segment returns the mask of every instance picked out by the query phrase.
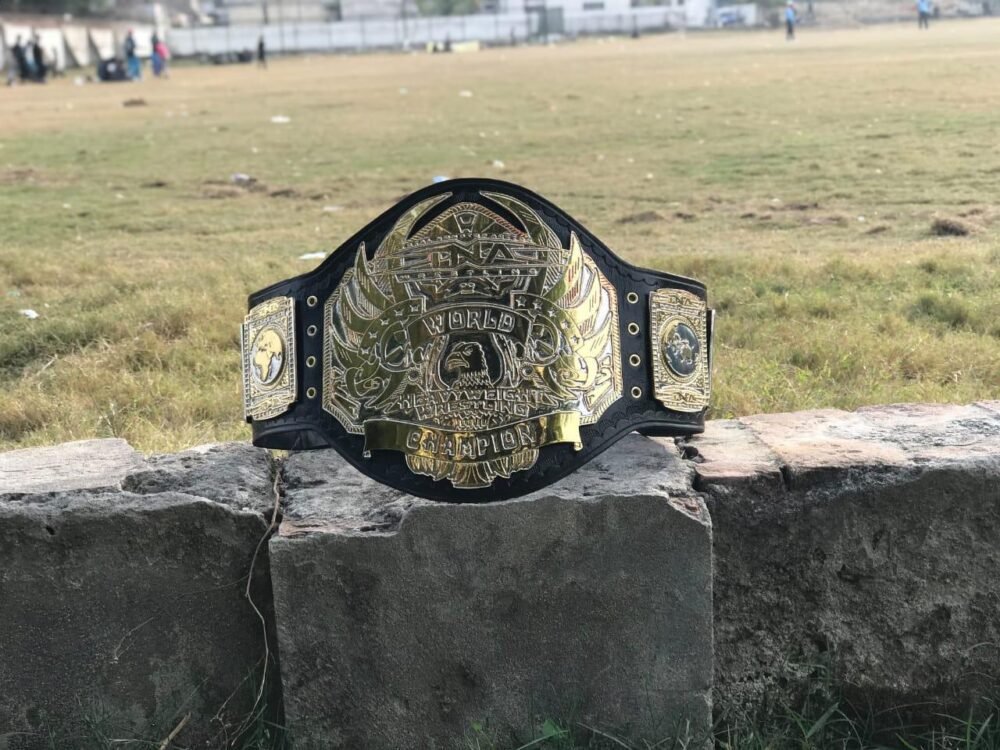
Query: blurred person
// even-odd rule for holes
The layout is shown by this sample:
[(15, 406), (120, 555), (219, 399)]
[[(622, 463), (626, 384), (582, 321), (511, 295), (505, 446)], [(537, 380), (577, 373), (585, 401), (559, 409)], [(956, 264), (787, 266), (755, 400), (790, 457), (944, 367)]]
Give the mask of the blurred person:
[(26, 46), (22, 44), (21, 36), (17, 35), (15, 42), (12, 48), (12, 52), (17, 70), (18, 75), (22, 81), (27, 80), (31, 77), (30, 73), (30, 69), (27, 58), (27, 51)]
[(32, 45), (32, 57), (34, 65), (34, 78), (39, 82), (44, 82), (47, 74), (47, 68), (45, 60), (45, 55), (41, 45), (39, 36), (35, 35)]
[(168, 66), (168, 62), (170, 58), (170, 52), (165, 41), (157, 39), (153, 49), (153, 64), (154, 74), (159, 77), (169, 78)]
[(795, 39), (795, 35), (796, 13), (794, 4), (792, 0), (787, 0), (785, 12), (786, 32), (786, 40), (791, 41)]
[(929, 29), (929, 20), (931, 13), (931, 4), (930, 0), (917, 0), (916, 4), (918, 15), (918, 29)]
[(142, 75), (141, 68), (141, 64), (136, 51), (136, 43), (134, 38), (133, 31), (129, 29), (123, 46), (126, 60), (126, 65), (128, 73), (128, 77), (132, 80), (141, 80)]
[(159, 54), (158, 50), (159, 40), (158, 34), (154, 31), (151, 36), (151, 62), (154, 76), (159, 77), (162, 69), (162, 59)]
[(266, 49), (265, 40), (263, 35), (260, 35), (257, 46), (257, 63), (259, 67), (267, 68)]

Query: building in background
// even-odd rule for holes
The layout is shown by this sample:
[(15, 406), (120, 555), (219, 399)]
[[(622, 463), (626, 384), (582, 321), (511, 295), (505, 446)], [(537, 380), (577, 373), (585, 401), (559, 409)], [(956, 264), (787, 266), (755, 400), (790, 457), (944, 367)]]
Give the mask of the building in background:
[(325, 0), (218, 0), (209, 12), (219, 24), (232, 25), (266, 25), (272, 23), (289, 23), (320, 22), (336, 20), (336, 15)]
[(341, 20), (376, 19), (388, 19), (413, 18), (422, 14), (415, 0), (339, 0), (339, 16)]
[(415, 0), (216, 0), (210, 7), (206, 6), (209, 14), (221, 25), (266, 25), (284, 23), (309, 23), (364, 19), (396, 19), (421, 15)]

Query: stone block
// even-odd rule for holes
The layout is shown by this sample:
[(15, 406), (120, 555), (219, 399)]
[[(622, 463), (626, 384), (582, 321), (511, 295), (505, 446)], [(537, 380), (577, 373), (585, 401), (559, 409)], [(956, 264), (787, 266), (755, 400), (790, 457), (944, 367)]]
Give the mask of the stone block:
[(140, 740), (155, 748), (186, 716), (190, 717), (175, 742), (186, 747), (224, 748), (252, 708), (265, 660), (265, 624), (271, 611), (265, 544), (252, 576), (251, 592), (261, 616), (243, 596), (254, 553), (267, 528), (273, 502), (270, 458), (265, 451), (236, 445), (210, 447), (145, 461), (120, 440), (97, 440), (0, 454), (0, 696), (0, 748), (7, 750), (77, 750), (82, 747), (105, 747), (103, 738)]
[(712, 638), (712, 579), (711, 526), (701, 499), (691, 490), (692, 467), (680, 459), (673, 441), (657, 441), (635, 435), (625, 440), (564, 481), (522, 499), (487, 505), (435, 503), (411, 497), (367, 480), (330, 450), (292, 455), (285, 464), (286, 508), (280, 531), (270, 544), (286, 715), (298, 749), (365, 748), (466, 748), (465, 735), (476, 721), (504, 745), (527, 739), (544, 718), (572, 719), (635, 739), (659, 740), (685, 732), (705, 737), (711, 724)]
[(704, 434), (698, 436), (697, 441), (689, 441), (685, 447), (685, 455), (695, 462), (696, 486), (700, 483), (706, 483), (716, 487), (729, 486), (762, 485), (767, 488), (773, 489), (782, 485), (783, 481), (780, 462), (773, 452), (736, 420), (718, 420), (706, 422)]
[(122, 481), (129, 472), (145, 465), (143, 458), (125, 441), (120, 439), (102, 439), (71, 442), (53, 446), (17, 450), (0, 453), (0, 495), (103, 489), (120, 489)]
[[(695, 455), (696, 486), (704, 493), (713, 521), (715, 550), (716, 704), (724, 713), (755, 712), (764, 702), (795, 704), (820, 671), (841, 691), (877, 709), (905, 705), (929, 715), (951, 711), (961, 715), (981, 696), (991, 694), (1000, 679), (1000, 510), (1000, 412), (987, 403), (969, 406), (914, 404), (868, 407), (852, 413), (833, 410), (743, 418), (722, 428), (711, 422), (705, 434), (688, 440), (687, 455)], [(776, 467), (783, 481), (773, 481)]]

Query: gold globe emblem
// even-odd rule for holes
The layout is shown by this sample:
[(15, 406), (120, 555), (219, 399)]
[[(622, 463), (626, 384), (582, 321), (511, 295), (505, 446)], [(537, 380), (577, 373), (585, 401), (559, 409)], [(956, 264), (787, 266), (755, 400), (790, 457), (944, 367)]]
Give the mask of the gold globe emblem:
[(254, 377), (262, 386), (274, 385), (283, 371), (285, 346), (283, 340), (277, 331), (272, 328), (264, 328), (256, 336), (252, 345), (252, 370)]

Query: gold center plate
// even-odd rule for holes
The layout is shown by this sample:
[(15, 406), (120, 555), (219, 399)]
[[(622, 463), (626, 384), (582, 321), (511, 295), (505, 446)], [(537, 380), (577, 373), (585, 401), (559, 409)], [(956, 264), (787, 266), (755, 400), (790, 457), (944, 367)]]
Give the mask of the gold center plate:
[(480, 203), (462, 202), (447, 208), (414, 233), (415, 225), (449, 195), (434, 196), (410, 209), (397, 222), (369, 261), (362, 244), (355, 261), (325, 304), (323, 408), (352, 433), (365, 435), (365, 452), (383, 449), (402, 451), (411, 471), (450, 481), (457, 488), (487, 487), (498, 477), (531, 468), (544, 445), (568, 442), (582, 448), (579, 427), (594, 423), (622, 393), (617, 293), (572, 234), (566, 248), (536, 213), (519, 200), (494, 192), (482, 196), (513, 214), (520, 227)]

